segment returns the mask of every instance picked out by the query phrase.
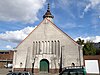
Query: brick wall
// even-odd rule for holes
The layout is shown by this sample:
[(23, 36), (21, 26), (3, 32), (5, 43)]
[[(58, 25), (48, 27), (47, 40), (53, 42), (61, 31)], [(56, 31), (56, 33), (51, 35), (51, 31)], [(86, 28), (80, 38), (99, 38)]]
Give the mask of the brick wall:
[[(6, 53), (1, 54), (0, 55), (0, 60), (12, 60), (13, 58), (13, 51), (8, 51), (8, 54), (7, 52), (6, 54), (7, 50), (6, 52), (4, 51)], [(3, 52), (3, 51), (2, 50), (2, 52)]]
[(4, 68), (4, 65), (7, 65), (8, 63), (12, 63), (13, 58), (13, 54), (15, 52), (10, 50), (6, 51), (2, 51), (4, 50), (0, 51), (0, 68)]

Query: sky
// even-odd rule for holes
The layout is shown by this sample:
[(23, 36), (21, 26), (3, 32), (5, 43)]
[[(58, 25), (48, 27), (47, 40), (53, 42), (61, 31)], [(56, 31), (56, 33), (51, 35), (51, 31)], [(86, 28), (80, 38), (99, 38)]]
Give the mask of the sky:
[(97, 43), (98, 42), (100, 42), (100, 0), (0, 0), (0, 50), (9, 50), (15, 48), (32, 30), (43, 20), (43, 16), (47, 10), (47, 4), (50, 3), (50, 8), (51, 12), (54, 17), (53, 22), (54, 20), (54, 24), (55, 24), (62, 30), (72, 38), (75, 40), (76, 40), (79, 38), (86, 40), (84, 41), (90, 40)]

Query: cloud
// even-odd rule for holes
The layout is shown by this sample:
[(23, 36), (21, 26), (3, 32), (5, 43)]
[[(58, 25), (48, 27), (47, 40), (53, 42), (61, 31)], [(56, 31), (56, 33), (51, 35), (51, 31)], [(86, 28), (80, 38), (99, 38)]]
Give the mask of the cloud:
[(79, 38), (85, 41), (86, 42), (87, 41), (91, 41), (96, 43), (100, 42), (100, 36), (94, 36), (90, 37), (79, 37), (75, 38), (75, 41), (79, 40), (77, 39)]
[(27, 27), (21, 30), (13, 31), (6, 31), (5, 33), (1, 33), (0, 36), (0, 40), (8, 41), (9, 42), (18, 43), (24, 39), (32, 30), (36, 28), (36, 26), (34, 27)]
[(72, 10), (72, 5), (74, 5), (76, 1), (72, 0), (59, 0), (55, 2), (56, 5), (59, 9), (59, 7), (65, 11), (63, 12), (66, 12), (72, 19), (76, 19), (76, 17)]
[(37, 19), (38, 21), (37, 13), (38, 13), (41, 8), (42, 10), (44, 3), (45, 5), (46, 0), (0, 0), (0, 21), (18, 21), (30, 23), (34, 23)]
[(6, 47), (7, 49), (11, 49), (13, 48), (9, 45), (7, 45)]
[[(80, 16), (80, 18), (83, 18), (86, 12), (88, 12), (90, 9), (94, 9), (95, 11), (98, 11), (98, 8), (100, 10), (99, 8), (100, 0), (89, 0), (89, 3), (85, 6), (85, 8), (81, 16)], [(95, 9), (96, 9), (96, 10)]]
[(65, 29), (66, 27), (66, 29), (77, 28), (83, 28), (83, 26), (79, 25), (75, 24), (77, 23), (72, 23), (70, 22), (68, 23), (67, 23), (63, 25), (60, 26), (60, 27)]

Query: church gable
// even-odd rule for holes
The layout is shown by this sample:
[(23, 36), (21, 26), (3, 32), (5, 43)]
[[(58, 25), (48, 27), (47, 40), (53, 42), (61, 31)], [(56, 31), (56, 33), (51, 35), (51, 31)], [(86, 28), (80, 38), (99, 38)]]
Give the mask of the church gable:
[[(72, 42), (77, 45), (78, 44), (65, 33), (61, 30), (54, 24), (49, 20), (46, 18), (32, 31), (18, 46), (22, 44), (23, 42), (24, 44), (27, 39), (28, 41), (26, 43), (29, 41), (41, 41), (39, 40), (43, 41), (47, 40), (45, 41), (54, 40), (59, 40), (65, 38), (65, 37)], [(67, 41), (66, 39), (65, 41)]]

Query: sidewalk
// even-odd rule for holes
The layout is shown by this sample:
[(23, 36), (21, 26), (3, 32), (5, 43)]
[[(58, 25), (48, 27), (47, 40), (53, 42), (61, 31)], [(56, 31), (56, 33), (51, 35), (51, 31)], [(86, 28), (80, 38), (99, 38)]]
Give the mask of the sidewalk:
[(36, 75), (59, 75), (57, 74), (46, 73), (40, 73), (38, 74), (33, 74)]
[(0, 75), (7, 75), (5, 74), (10, 73), (8, 72), (12, 69), (0, 68)]

